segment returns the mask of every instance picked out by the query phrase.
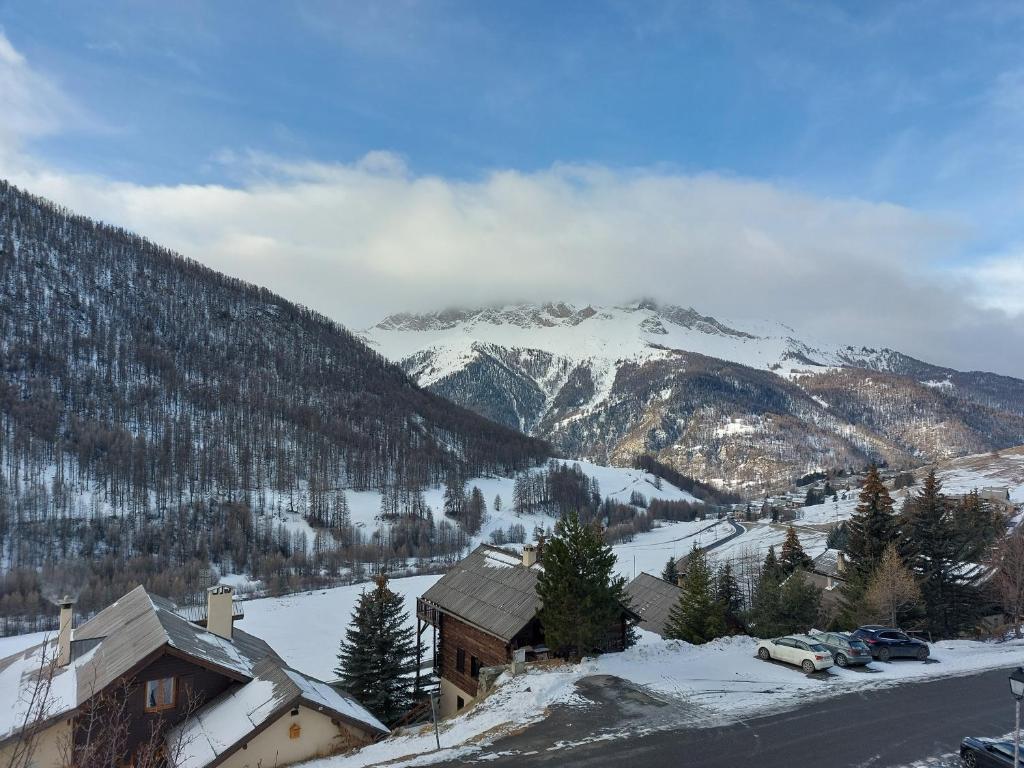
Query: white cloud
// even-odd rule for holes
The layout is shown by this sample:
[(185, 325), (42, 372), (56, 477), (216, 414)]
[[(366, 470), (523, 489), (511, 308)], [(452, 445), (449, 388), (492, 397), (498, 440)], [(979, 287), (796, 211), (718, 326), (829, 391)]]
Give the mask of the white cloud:
[(51, 79), (31, 68), (23, 55), (17, 51), (0, 27), (0, 117), (0, 159), (16, 151), (26, 140), (56, 133), (79, 113), (73, 103)]
[[(294, 163), (254, 153), (224, 152), (218, 159), (238, 185), (147, 186), (96, 176), (75, 175), (40, 165), (23, 150), (0, 155), (0, 176), (85, 214), (127, 227), (224, 272), (261, 284), (352, 326), (366, 326), (390, 312), (515, 299), (615, 303), (643, 295), (728, 317), (756, 316), (783, 321), (812, 337), (857, 344), (888, 345), (938, 363), (1024, 374), (1024, 359), (994, 355), (995, 350), (1024, 349), (1024, 338), (1003, 311), (1014, 307), (982, 290), (981, 306), (965, 298), (979, 283), (933, 267), (953, 256), (964, 234), (956, 222), (893, 205), (819, 197), (776, 184), (714, 174), (688, 175), (658, 168), (615, 170), (600, 166), (563, 165), (529, 173), (503, 169), (470, 181), (416, 174), (395, 154), (377, 151), (352, 164)], [(22, 137), (60, 128), (60, 94), (43, 78), (38, 104), (26, 87), (38, 77), (0, 36), (0, 75), (19, 85), (0, 107), (14, 105)]]
[(997, 310), (1018, 318), (1024, 318), (1024, 249), (1002, 256), (989, 258), (970, 268), (960, 270), (960, 274), (972, 283), (974, 300), (981, 306)]

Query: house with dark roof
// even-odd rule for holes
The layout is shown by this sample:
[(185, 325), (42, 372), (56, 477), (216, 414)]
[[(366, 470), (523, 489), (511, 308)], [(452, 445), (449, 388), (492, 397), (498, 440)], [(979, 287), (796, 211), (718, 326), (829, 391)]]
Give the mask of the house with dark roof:
[[(527, 545), (521, 555), (489, 545), (480, 545), (433, 585), (417, 600), (417, 622), (420, 635), (429, 626), (434, 632), (434, 672), (440, 680), (440, 708), (442, 716), (447, 717), (473, 703), (480, 694), (480, 669), (547, 657), (543, 627), (537, 615), (542, 603), (535, 587), (544, 567), (538, 560), (536, 547)], [(624, 649), (630, 621), (638, 618), (624, 607), (621, 621), (609, 629), (604, 650), (612, 651)]]
[(233, 626), (241, 614), (233, 600), (231, 587), (223, 585), (208, 589), (206, 606), (181, 608), (139, 586), (77, 628), (73, 626), (73, 607), (69, 599), (62, 604), (58, 636), (0, 661), (0, 762), (30, 747), (33, 766), (68, 766), (100, 737), (90, 725), (103, 721), (105, 730), (120, 729), (115, 748), (127, 765), (144, 749), (157, 748), (183, 768), (279, 766), (354, 749), (390, 733), (387, 727), (347, 694), (289, 667), (267, 643)]
[(641, 619), (638, 626), (642, 629), (652, 632), (664, 637), (665, 627), (671, 610), (679, 601), (682, 590), (679, 586), (647, 573), (642, 572), (626, 586), (626, 593), (630, 600), (630, 607)]
[(812, 565), (807, 574), (808, 581), (821, 590), (822, 594), (821, 601), (822, 611), (826, 616), (831, 617), (837, 614), (842, 604), (842, 587), (847, 583), (847, 561), (845, 553), (840, 550), (832, 549), (827, 549), (814, 559)]

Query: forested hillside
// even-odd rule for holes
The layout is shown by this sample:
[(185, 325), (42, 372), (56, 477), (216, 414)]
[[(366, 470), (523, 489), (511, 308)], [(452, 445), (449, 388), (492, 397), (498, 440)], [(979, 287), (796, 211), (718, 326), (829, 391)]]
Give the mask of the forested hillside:
[[(343, 328), (264, 289), (221, 275), (130, 233), (80, 217), (0, 181), (0, 563), (5, 571), (4, 614), (36, 601), (49, 584), (128, 582), (143, 575), (165, 594), (177, 594), (210, 561), (240, 572), (294, 567), (318, 570), (273, 515), (283, 509), (297, 512), (326, 533), (311, 554), (337, 568), (361, 546), (390, 547), (387, 541), (362, 542), (358, 531), (347, 529), (344, 489), (394, 488), (403, 512), (412, 510), (419, 490), (453, 474), (469, 476), (520, 469), (547, 457), (547, 446), (428, 393)], [(418, 520), (414, 546), (397, 530), (394, 552), (405, 557), (449, 545), (432, 521)]]

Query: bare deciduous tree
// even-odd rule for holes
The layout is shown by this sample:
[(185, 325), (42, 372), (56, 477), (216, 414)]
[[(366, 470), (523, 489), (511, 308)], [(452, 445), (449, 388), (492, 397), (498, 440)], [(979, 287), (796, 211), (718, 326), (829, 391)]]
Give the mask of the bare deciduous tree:
[(992, 586), (1007, 616), (1012, 620), (1015, 637), (1021, 638), (1021, 620), (1024, 613), (1024, 534), (1017, 530), (1004, 538), (996, 547), (990, 559), (989, 563), (993, 570)]
[(871, 614), (873, 620), (888, 622), (892, 626), (897, 626), (900, 618), (921, 604), (921, 591), (913, 575), (901, 560), (894, 544), (890, 544), (885, 549), (879, 563), (870, 576), (864, 598), (864, 606)]
[(57, 667), (57, 650), (55, 645), (51, 652), (48, 638), (44, 638), (41, 648), (38, 666), (32, 680), (32, 685), (21, 692), (21, 702), (25, 708), (19, 730), (20, 736), (14, 745), (5, 768), (27, 768), (33, 764), (33, 758), (38, 743), (39, 727), (52, 715), (53, 703), (51, 695), (53, 680)]

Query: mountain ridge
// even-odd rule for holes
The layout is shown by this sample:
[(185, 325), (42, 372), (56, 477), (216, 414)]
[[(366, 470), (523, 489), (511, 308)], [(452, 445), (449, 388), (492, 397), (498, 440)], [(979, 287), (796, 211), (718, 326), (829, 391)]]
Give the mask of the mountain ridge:
[[(425, 386), (492, 419), (546, 439), (566, 454), (626, 464), (636, 452), (652, 452), (687, 474), (735, 488), (767, 488), (814, 469), (878, 461), (910, 465), (1024, 442), (1024, 381), (987, 372), (963, 372), (931, 364), (890, 348), (830, 345), (802, 340), (786, 325), (761, 321), (747, 324), (710, 317), (694, 309), (644, 300), (610, 307), (526, 303), (432, 313), (391, 315), (363, 333), (363, 338)], [(760, 457), (754, 436), (762, 438), (761, 450), (771, 458)]]

